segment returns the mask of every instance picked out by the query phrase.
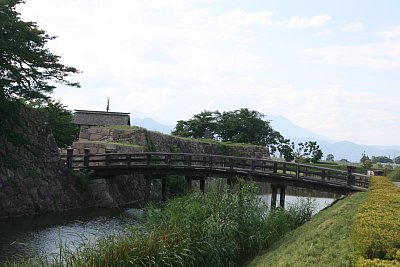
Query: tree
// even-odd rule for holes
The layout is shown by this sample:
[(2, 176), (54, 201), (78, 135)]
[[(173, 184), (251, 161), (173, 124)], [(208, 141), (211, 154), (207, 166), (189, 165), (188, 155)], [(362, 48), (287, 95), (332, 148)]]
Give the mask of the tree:
[(0, 0), (0, 111), (0, 136), (12, 141), (22, 138), (20, 134), (16, 134), (13, 130), (14, 125), (22, 124), (19, 115), (19, 111), (22, 104), (19, 100), (22, 98), (26, 101), (39, 101), (49, 99), (48, 94), (52, 92), (56, 83), (79, 87), (78, 83), (68, 81), (66, 77), (79, 72), (75, 68), (66, 66), (60, 63), (60, 57), (50, 52), (46, 47), (47, 42), (54, 39), (56, 37), (49, 36), (45, 31), (40, 29), (34, 22), (25, 22), (20, 19), (20, 15), (16, 10), (15, 6), (25, 2), (22, 0)]
[(317, 163), (322, 158), (323, 154), (323, 153), (316, 141), (307, 141), (309, 142), (302, 143), (298, 143), (297, 147), (295, 147), (293, 142), (293, 155), (295, 162), (302, 163)]
[(286, 160), (284, 161), (290, 162), (294, 160), (294, 154), (293, 152), (295, 145), (293, 141), (291, 144), (289, 139), (285, 139), (281, 141), (282, 142), (278, 145), (277, 149), (279, 152), (281, 157), (282, 157)]
[(270, 147), (272, 154), (281, 145), (288, 141), (277, 131), (273, 130), (269, 121), (264, 120), (264, 115), (256, 111), (250, 110), (247, 108), (243, 108), (239, 110), (225, 112), (221, 113), (217, 111), (204, 111), (199, 114), (194, 115), (192, 118), (186, 121), (182, 120), (178, 121), (175, 129), (171, 134), (178, 136), (196, 138), (204, 138), (206, 132), (208, 137), (217, 140), (238, 143), (246, 143)]
[(59, 101), (49, 101), (44, 109), (47, 110), (49, 119), (49, 124), (54, 136), (56, 142), (59, 147), (67, 147), (71, 145), (76, 139), (79, 133), (79, 129), (76, 125), (72, 124), (73, 116), (71, 111), (67, 110), (65, 106)]
[(184, 137), (197, 138), (205, 138), (215, 139), (217, 132), (218, 117), (220, 116), (220, 113), (217, 111), (212, 112), (207, 110), (193, 116), (193, 118), (186, 121), (182, 120), (178, 121), (174, 131), (171, 134)]
[(366, 160), (370, 160), (370, 158), (364, 153), (363, 152), (361, 159), (360, 158), (360, 163), (364, 163)]
[(264, 120), (264, 115), (256, 111), (253, 111), (243, 107), (242, 109), (233, 111), (224, 112), (220, 115), (217, 132), (220, 139), (224, 141), (228, 141), (236, 143), (247, 143), (264, 146), (271, 145), (278, 145), (281, 134), (272, 128), (269, 121)]
[(372, 168), (373, 164), (371, 161), (372, 160), (366, 159), (363, 163), (362, 161), (361, 167), (365, 169), (370, 170)]
[(334, 162), (334, 155), (332, 154), (328, 154), (326, 157), (326, 161), (329, 162)]
[(78, 83), (71, 82), (66, 80), (67, 77), (78, 72), (75, 68), (66, 66), (60, 63), (60, 57), (52, 53), (45, 47), (48, 41), (53, 40), (55, 37), (50, 36), (33, 22), (25, 22), (20, 19), (20, 14), (15, 10), (15, 6), (25, 2), (22, 0), (1, 0), (0, 5), (0, 86), (2, 90), (0, 92), (0, 98), (10, 100), (22, 97), (27, 100), (38, 99), (48, 99), (47, 94), (52, 92), (55, 87), (54, 82), (65, 84), (71, 86), (79, 86)]
[(372, 160), (371, 158), (372, 163), (393, 163), (393, 160), (388, 157), (384, 156), (372, 156)]

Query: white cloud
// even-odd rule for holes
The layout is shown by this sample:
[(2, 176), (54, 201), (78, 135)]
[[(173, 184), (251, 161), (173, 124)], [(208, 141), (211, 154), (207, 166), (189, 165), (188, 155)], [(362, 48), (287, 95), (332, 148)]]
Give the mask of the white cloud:
[(287, 22), (286, 26), (288, 29), (303, 28), (320, 28), (326, 25), (329, 20), (331, 20), (331, 16), (328, 14), (321, 14), (311, 17), (293, 17)]
[(349, 24), (343, 27), (342, 26), (342, 31), (345, 32), (358, 32), (362, 30), (364, 26), (362, 22), (353, 22)]
[(269, 26), (273, 23), (272, 20), (273, 13), (269, 11), (253, 12), (246, 12), (240, 8), (236, 8), (227, 12), (226, 14), (221, 15), (216, 18), (216, 25), (225, 28), (232, 27), (239, 28), (248, 27), (254, 25), (264, 27)]
[(339, 65), (348, 67), (363, 68), (377, 70), (395, 70), (400, 69), (400, 44), (392, 43), (379, 43), (375, 44), (358, 45), (342, 46), (332, 46), (317, 48), (304, 49), (299, 51), (301, 54), (317, 58), (320, 62)]
[(387, 27), (381, 31), (377, 32), (378, 35), (384, 38), (391, 39), (400, 38), (400, 24), (399, 26), (395, 26)]
[[(323, 89), (302, 90), (295, 82), (321, 84), (314, 80), (304, 81), (302, 66), (297, 54), (288, 49), (296, 47), (307, 60), (314, 60), (312, 68), (324, 68), (320, 62), (360, 68), (400, 70), (400, 45), (390, 39), (382, 43), (346, 46), (337, 45), (317, 48), (307, 48), (307, 37), (303, 37), (296, 46), (288, 45), (287, 40), (295, 42), (298, 37), (284, 28), (316, 28), (315, 34), (330, 34), (331, 30), (327, 26), (332, 17), (326, 13), (310, 17), (296, 17), (274, 21), (272, 12), (264, 10), (248, 11), (241, 8), (212, 9), (200, 1), (174, 0), (121, 0), (117, 1), (97, 0), (27, 0), (27, 4), (21, 5), (22, 17), (35, 21), (52, 35), (61, 36), (50, 43), (51, 50), (62, 56), (62, 61), (83, 71), (79, 78), (83, 88), (78, 89), (59, 86), (53, 96), (74, 109), (97, 109), (104, 110), (107, 97), (111, 97), (111, 110), (116, 111), (138, 111), (163, 123), (174, 124), (177, 119), (185, 119), (205, 109), (224, 111), (247, 107), (268, 114), (281, 114), (312, 131), (339, 139), (348, 139), (370, 144), (376, 129), (370, 125), (382, 125), (382, 118), (387, 119), (386, 126), (395, 132), (400, 132), (400, 122), (395, 115), (399, 113), (399, 97), (362, 93), (362, 98), (356, 93), (350, 93), (338, 86), (328, 86), (324, 83)], [(383, 37), (392, 38), (398, 36), (396, 27), (390, 27), (379, 33)], [(384, 142), (398, 144), (397, 137), (383, 131)], [(310, 35), (312, 44), (319, 42)], [(344, 79), (340, 78), (334, 83), (342, 83)], [(287, 86), (288, 81), (296, 84)]]

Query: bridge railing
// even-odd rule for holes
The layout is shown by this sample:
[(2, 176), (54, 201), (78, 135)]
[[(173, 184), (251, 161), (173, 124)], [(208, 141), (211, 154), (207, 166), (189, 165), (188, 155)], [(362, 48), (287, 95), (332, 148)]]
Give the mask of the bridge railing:
[(110, 167), (117, 166), (125, 166), (138, 167), (151, 166), (155, 168), (165, 167), (179, 169), (177, 168), (194, 169), (207, 169), (217, 171), (245, 172), (253, 175), (267, 173), (273, 173), (279, 176), (290, 177), (296, 179), (313, 180), (317, 180), (329, 183), (353, 185), (363, 187), (368, 187), (368, 176), (354, 173), (354, 168), (349, 166), (347, 172), (340, 170), (309, 165), (255, 158), (239, 157), (219, 155), (199, 154), (177, 153), (146, 152), (138, 153), (120, 153), (90, 154), (89, 149), (85, 149), (84, 155), (72, 155), (72, 150), (68, 150), (66, 161), (67, 166), (71, 168), (94, 168), (104, 166)]

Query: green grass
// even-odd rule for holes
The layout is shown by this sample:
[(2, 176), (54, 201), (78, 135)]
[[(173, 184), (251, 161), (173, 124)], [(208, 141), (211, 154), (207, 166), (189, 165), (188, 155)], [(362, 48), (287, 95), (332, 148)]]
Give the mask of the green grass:
[(324, 210), (319, 213), (308, 222), (291, 232), (263, 254), (256, 258), (247, 265), (248, 267), (271, 266), (277, 267), (284, 266), (308, 267), (311, 266), (325, 266), (334, 267), (351, 266), (354, 260), (354, 250), (352, 242), (352, 228), (354, 224), (355, 214), (358, 207), (366, 201), (367, 193), (357, 193), (350, 197), (339, 200), (329, 208)]
[(388, 178), (392, 181), (399, 182), (400, 180), (400, 168), (396, 168), (394, 169), (389, 171), (388, 176)]

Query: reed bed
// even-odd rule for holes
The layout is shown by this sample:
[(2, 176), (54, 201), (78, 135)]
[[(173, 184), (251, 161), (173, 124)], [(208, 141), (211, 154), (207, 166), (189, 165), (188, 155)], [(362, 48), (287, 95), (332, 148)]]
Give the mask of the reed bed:
[[(54, 257), (53, 261), (45, 264), (41, 261), (39, 266), (137, 266), (239, 266), (262, 250), (267, 248), (288, 232), (302, 224), (311, 218), (312, 210), (312, 202), (295, 204), (286, 210), (280, 208), (269, 210), (259, 197), (257, 187), (249, 183), (240, 182), (235, 188), (225, 188), (221, 190), (212, 190), (205, 194), (201, 192), (194, 192), (188, 195), (169, 200), (163, 207), (147, 206), (141, 226), (131, 227), (127, 233), (121, 236), (113, 236), (101, 240), (94, 245), (83, 245), (76, 253), (61, 249), (60, 254)], [(36, 266), (32, 260), (29, 264), (19, 263), (10, 264), (7, 266)]]

